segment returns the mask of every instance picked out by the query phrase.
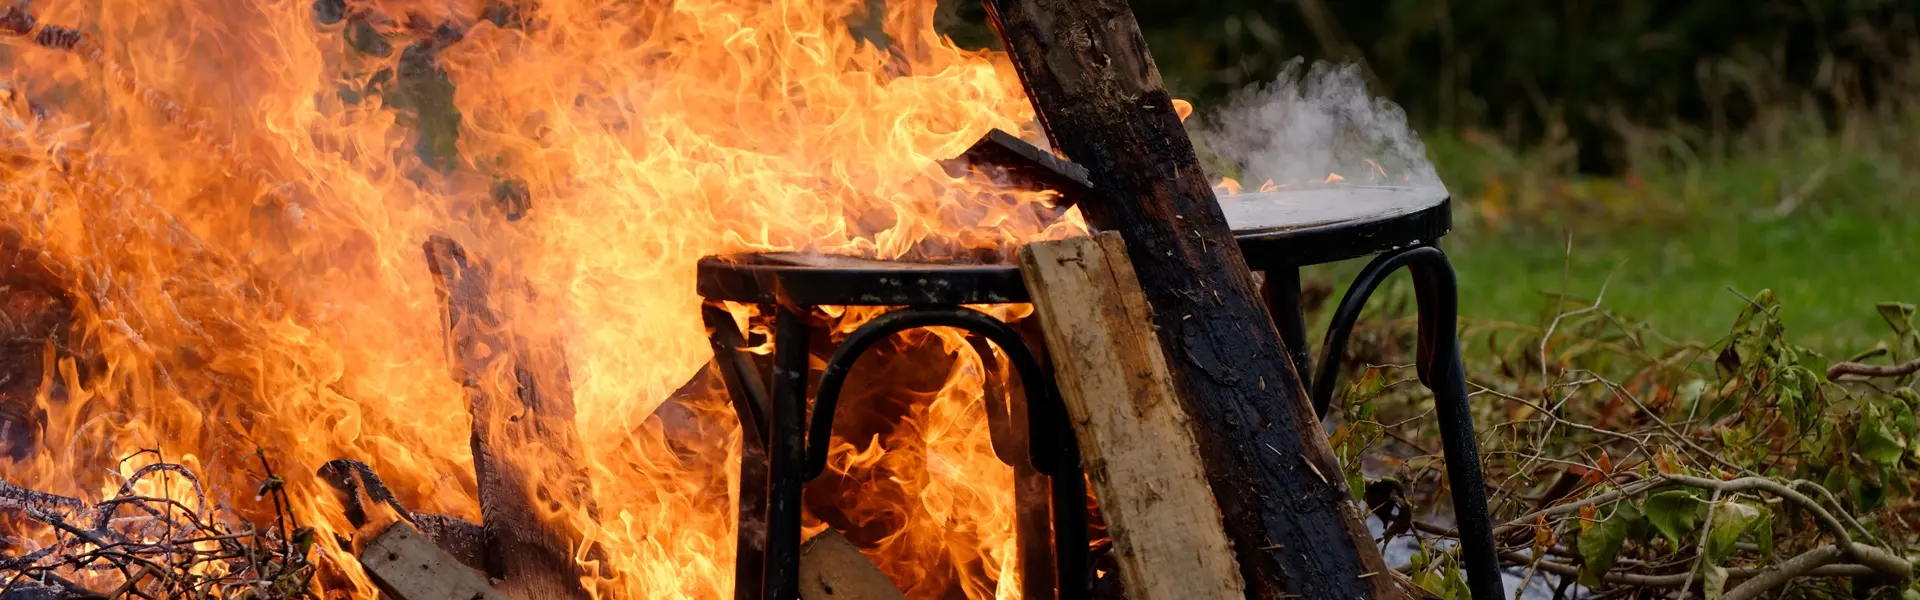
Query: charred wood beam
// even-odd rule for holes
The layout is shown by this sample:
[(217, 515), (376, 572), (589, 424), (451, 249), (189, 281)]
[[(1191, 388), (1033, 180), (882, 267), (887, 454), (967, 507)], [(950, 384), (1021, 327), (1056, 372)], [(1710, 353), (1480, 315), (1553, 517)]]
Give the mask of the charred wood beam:
[(1002, 130), (995, 129), (988, 132), (960, 156), (940, 162), (948, 174), (957, 177), (964, 175), (970, 169), (977, 169), (1005, 177), (1005, 183), (1028, 189), (1052, 189), (1062, 194), (1053, 205), (1062, 212), (1084, 197), (1092, 188), (1087, 169), (1058, 157)]
[(1080, 206), (1090, 226), (1123, 235), (1183, 402), (1194, 419), (1201, 454), (1250, 598), (1375, 598), (1406, 594), (1371, 542), (1360, 510), (1352, 501), (1296, 371), (1254, 287), (1252, 277), (1125, 0), (986, 0), (987, 10), (1012, 59), (1054, 148), (1088, 170), (1092, 189)]
[(588, 598), (572, 553), (581, 536), (544, 517), (555, 510), (580, 509), (594, 512), (562, 359), (551, 347), (544, 352), (513, 332), (511, 325), (489, 302), (492, 270), (484, 261), (471, 259), (457, 242), (436, 236), (424, 245), (429, 266), (436, 277), (448, 334), (449, 361), (455, 379), (465, 387), (473, 422), (471, 438), (487, 545), (485, 561), (488, 574), (503, 580), (502, 591), (517, 599)]

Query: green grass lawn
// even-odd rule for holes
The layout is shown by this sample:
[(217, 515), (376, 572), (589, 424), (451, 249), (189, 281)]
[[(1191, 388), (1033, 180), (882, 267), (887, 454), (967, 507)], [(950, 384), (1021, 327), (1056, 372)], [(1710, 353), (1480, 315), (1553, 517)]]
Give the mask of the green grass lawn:
[(1711, 341), (1725, 334), (1745, 301), (1729, 289), (1750, 294), (1770, 287), (1783, 302), (1783, 318), (1796, 342), (1831, 355), (1855, 352), (1886, 336), (1888, 329), (1872, 307), (1878, 301), (1920, 302), (1920, 217), (1844, 213), (1756, 222), (1735, 218), (1704, 218), (1693, 226), (1661, 231), (1611, 227), (1604, 223), (1569, 226), (1573, 250), (1569, 256), (1566, 236), (1533, 232), (1507, 235), (1483, 231), (1465, 232), (1447, 245), (1460, 273), (1463, 316), (1538, 323), (1565, 282), (1567, 295), (1590, 300), (1606, 285), (1603, 304), (1618, 314), (1643, 320), (1654, 329), (1676, 339)]
[[(1484, 142), (1447, 138), (1429, 141), (1429, 150), (1456, 200), (1456, 231), (1444, 242), (1459, 271), (1463, 317), (1537, 324), (1551, 319), (1555, 298), (1563, 289), (1568, 297), (1591, 300), (1606, 282), (1604, 305), (1619, 316), (1646, 322), (1654, 331), (1678, 340), (1711, 342), (1723, 337), (1745, 302), (1739, 295), (1772, 288), (1781, 300), (1790, 339), (1831, 356), (1851, 354), (1889, 336), (1873, 304), (1884, 301), (1920, 303), (1920, 162), (1915, 158), (1919, 127), (1895, 126), (1874, 129), (1867, 139), (1814, 135), (1764, 145), (1765, 150), (1733, 144), (1728, 157), (1665, 162), (1620, 179), (1570, 177), (1541, 152), (1517, 153)], [(1337, 294), (1359, 265), (1347, 264), (1316, 272), (1337, 282)]]

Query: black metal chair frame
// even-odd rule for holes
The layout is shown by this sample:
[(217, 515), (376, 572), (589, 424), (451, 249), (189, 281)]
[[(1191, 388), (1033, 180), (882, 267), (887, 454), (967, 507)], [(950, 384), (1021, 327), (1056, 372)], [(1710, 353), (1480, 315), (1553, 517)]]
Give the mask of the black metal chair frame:
[[(917, 273), (913, 283), (902, 286), (899, 270), (756, 268), (703, 260), (703, 292), (709, 299), (768, 300), (761, 312), (774, 314), (774, 356), (772, 392), (769, 396), (730, 312), (710, 304), (703, 311), (716, 359), (747, 438), (743, 452), (739, 507), (743, 531), (764, 526), (766, 534), (758, 539), (742, 533), (737, 541), (736, 599), (793, 599), (798, 595), (802, 485), (825, 473), (834, 421), (843, 384), (859, 358), (878, 343), (902, 331), (930, 327), (950, 327), (968, 332), (983, 360), (992, 359), (982, 340), (1000, 348), (1018, 375), (1026, 396), (1023, 407), (988, 406), (996, 453), (1002, 461), (1027, 460), (1050, 480), (1054, 582), (1085, 581), (1090, 564), (1085, 480), (1076, 441), (1052, 378), (1024, 337), (1003, 321), (958, 303), (1006, 303), (1027, 301), (1019, 278), (980, 278), (981, 268), (941, 266), (933, 274)], [(809, 419), (806, 387), (811, 329), (809, 308), (819, 305), (900, 305), (860, 326), (835, 347), (818, 382)], [(1027, 457), (1010, 456), (1003, 431), (1025, 421)], [(1059, 598), (1087, 598), (1088, 585), (1061, 585)], [(914, 297), (872, 292), (890, 285)], [(721, 271), (745, 276), (743, 280), (710, 275)], [(918, 289), (954, 290), (923, 295)], [(821, 303), (794, 303), (795, 296)], [(767, 481), (764, 489), (746, 482)]]
[[(765, 537), (740, 536), (735, 599), (790, 600), (797, 597), (801, 485), (824, 472), (834, 415), (844, 380), (858, 358), (878, 342), (898, 332), (921, 327), (954, 327), (992, 342), (1006, 354), (1020, 376), (1032, 414), (1027, 420), (1032, 465), (1051, 478), (1055, 563), (1060, 598), (1086, 598), (1088, 578), (1086, 493), (1077, 446), (1053, 381), (1024, 339), (1003, 321), (958, 305), (1021, 303), (1030, 300), (1014, 266), (1005, 265), (806, 266), (738, 257), (702, 260), (699, 291), (706, 299), (754, 303), (775, 314), (773, 388), (769, 397), (730, 313), (710, 304), (705, 314), (717, 360), (748, 439), (742, 454), (740, 507), (742, 532), (763, 525), (753, 517), (765, 515)], [(1469, 586), (1474, 600), (1501, 600), (1504, 593), (1457, 339), (1457, 283), (1451, 263), (1434, 243), (1450, 229), (1449, 203), (1443, 198), (1427, 207), (1389, 217), (1317, 227), (1235, 232), (1251, 269), (1265, 272), (1267, 304), (1317, 412), (1323, 419), (1329, 409), (1347, 342), (1364, 305), (1386, 277), (1405, 267), (1413, 277), (1419, 313), (1418, 376), (1434, 394)], [(1358, 276), (1333, 314), (1317, 371), (1312, 369), (1300, 299), (1300, 267), (1377, 254)], [(900, 306), (858, 328), (835, 349), (820, 379), (810, 423), (807, 415), (808, 309), (822, 305)], [(764, 489), (745, 482), (768, 481)]]
[(1405, 267), (1414, 280), (1418, 317), (1418, 336), (1416, 366), (1419, 381), (1434, 393), (1435, 407), (1441, 425), (1442, 447), (1462, 548), (1462, 562), (1474, 600), (1497, 600), (1505, 596), (1475, 436), (1464, 369), (1457, 343), (1457, 284), (1454, 269), (1444, 253), (1435, 246), (1423, 245), (1378, 255), (1355, 279), (1335, 311), (1325, 336), (1318, 370), (1311, 369), (1300, 297), (1298, 267), (1266, 270), (1269, 308), (1291, 353), (1296, 369), (1308, 387), (1315, 412), (1324, 419), (1330, 409), (1347, 343), (1365, 304), (1386, 278)]

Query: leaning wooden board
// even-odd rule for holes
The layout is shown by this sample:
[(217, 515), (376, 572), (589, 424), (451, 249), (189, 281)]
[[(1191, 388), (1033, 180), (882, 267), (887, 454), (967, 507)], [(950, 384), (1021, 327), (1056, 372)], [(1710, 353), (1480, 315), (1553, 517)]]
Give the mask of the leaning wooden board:
[(485, 578), (440, 548), (406, 522), (396, 522), (369, 544), (360, 554), (361, 565), (388, 596), (400, 600), (507, 600), (505, 596), (490, 586)]
[(1178, 398), (1142, 292), (1120, 235), (1110, 232), (1094, 237), (1033, 244), (1020, 249), (1019, 262), (1051, 353), (1058, 385), (1072, 420), (1088, 474), (1112, 536), (1121, 575), (1129, 600), (1244, 600), (1242, 580), (1205, 475), (1191, 419)]

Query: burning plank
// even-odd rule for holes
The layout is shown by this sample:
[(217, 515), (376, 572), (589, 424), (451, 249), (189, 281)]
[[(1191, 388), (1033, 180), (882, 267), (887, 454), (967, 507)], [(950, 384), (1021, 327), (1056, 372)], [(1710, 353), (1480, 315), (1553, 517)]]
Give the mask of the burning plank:
[[(576, 427), (570, 390), (561, 381), (547, 388), (539, 374), (565, 373), (558, 361), (536, 364), (539, 357), (555, 358), (551, 352), (536, 356), (527, 340), (517, 337), (488, 301), (491, 270), (483, 261), (470, 260), (459, 243), (436, 236), (425, 245), (429, 266), (436, 276), (445, 311), (453, 376), (466, 387), (473, 422), (471, 439), (487, 543), (485, 561), (488, 574), (503, 580), (502, 590), (514, 598), (587, 598), (579, 568), (571, 556), (580, 536), (543, 518), (543, 507), (534, 505), (535, 499), (593, 510)], [(501, 373), (511, 374), (512, 382), (500, 382), (488, 376)]]
[(1062, 194), (1054, 204), (1063, 210), (1077, 202), (1091, 190), (1087, 168), (1062, 159), (1007, 132), (994, 129), (983, 136), (959, 156), (941, 163), (951, 176), (959, 176), (969, 169), (996, 169), (1011, 185), (1031, 189), (1052, 189)]
[(808, 540), (801, 548), (799, 597), (803, 600), (889, 600), (905, 598), (895, 585), (848, 540), (839, 532), (829, 529)]
[(1165, 358), (1156, 343), (1148, 309), (1119, 234), (1106, 233), (1092, 239), (1081, 238), (1029, 245), (1019, 252), (1020, 264), (1053, 356), (1056, 377), (1113, 541), (1127, 595), (1134, 600), (1176, 599), (1225, 600), (1245, 597), (1212, 495), (1208, 491), (1190, 415), (1180, 405)]
[(1153, 62), (1134, 16), (1124, 0), (987, 0), (987, 10), (1056, 149), (1087, 169), (1093, 189), (1079, 206), (1091, 227), (1123, 235), (1163, 347), (1184, 400), (1197, 425), (1197, 441), (1250, 597), (1273, 598), (1293, 596), (1355, 598), (1400, 597), (1408, 593), (1389, 572), (1342, 480), (1334, 456), (1277, 332), (1256, 293), (1249, 270)]
[(478, 574), (447, 553), (405, 522), (396, 522), (367, 546), (360, 554), (361, 564), (382, 590), (398, 600), (507, 600), (504, 596), (494, 589)]

